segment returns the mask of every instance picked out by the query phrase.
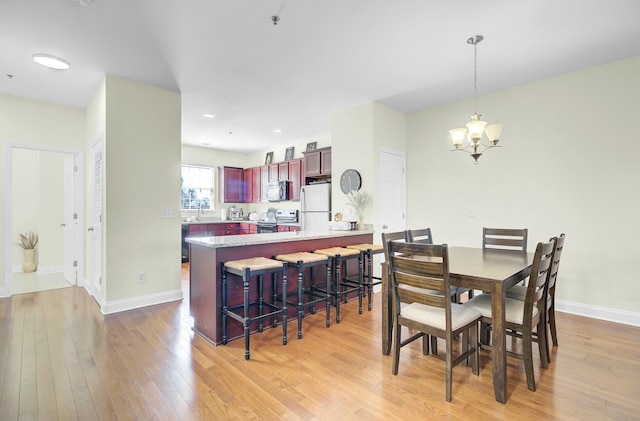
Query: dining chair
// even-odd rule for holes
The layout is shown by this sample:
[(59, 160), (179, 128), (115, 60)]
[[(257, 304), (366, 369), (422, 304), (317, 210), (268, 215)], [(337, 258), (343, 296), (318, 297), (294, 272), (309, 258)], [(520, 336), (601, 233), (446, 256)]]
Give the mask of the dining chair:
[(483, 227), (483, 249), (490, 248), (495, 248), (517, 250), (527, 252), (527, 245), (528, 229), (515, 229), (493, 228), (489, 228)]
[[(417, 229), (407, 230), (406, 233), (407, 241), (410, 242), (429, 244), (433, 244), (433, 238), (432, 233), (430, 228), (424, 228), (422, 229)], [(451, 297), (452, 301), (456, 303), (460, 303), (462, 295), (466, 293), (468, 294), (468, 299), (473, 298), (474, 294), (473, 290), (463, 287), (451, 286)]]
[[(392, 300), (393, 328), (394, 332), (392, 374), (398, 375), (401, 348), (419, 338), (423, 338), (423, 354), (427, 355), (424, 345), (428, 343), (428, 336), (443, 338), (446, 342), (446, 400), (451, 402), (452, 388), (452, 368), (462, 362), (470, 359), (473, 375), (479, 375), (478, 322), (482, 314), (466, 304), (453, 304), (447, 295), (450, 287), (448, 249), (447, 244), (439, 245), (388, 241), (387, 246), (389, 253), (392, 278)], [(454, 337), (462, 335), (463, 350), (454, 359), (452, 350)], [(402, 325), (410, 329), (410, 337), (402, 340)]]
[(407, 230), (406, 233), (407, 238), (407, 242), (411, 242), (427, 244), (433, 244), (433, 239), (432, 234), (430, 228), (425, 228), (421, 229), (417, 229)]
[[(506, 328), (508, 332), (516, 332), (518, 336), (522, 338), (523, 354), (507, 351), (508, 355), (523, 360), (524, 364), (528, 387), (532, 391), (536, 391), (533, 364), (533, 344), (534, 340), (533, 329), (538, 332), (538, 345), (541, 363), (543, 368), (548, 368), (548, 364), (546, 346), (546, 331), (544, 314), (546, 310), (546, 298), (548, 283), (555, 243), (554, 239), (546, 243), (538, 243), (534, 256), (531, 272), (524, 301), (511, 298), (505, 298), (504, 305)], [(492, 324), (491, 301), (491, 294), (483, 293), (465, 303), (482, 314), (481, 322), (488, 325)], [(491, 349), (491, 346), (483, 343), (482, 348)]]
[[(558, 346), (555, 313), (555, 290), (560, 261), (566, 236), (563, 232), (559, 237), (552, 238), (555, 242), (555, 244), (549, 276), (547, 292), (545, 320), (545, 326), (549, 326), (553, 346)], [(506, 297), (517, 299), (524, 301), (526, 294), (526, 287), (519, 285), (514, 286), (506, 291)], [(547, 336), (546, 350), (548, 361), (551, 362), (551, 348), (549, 345)]]

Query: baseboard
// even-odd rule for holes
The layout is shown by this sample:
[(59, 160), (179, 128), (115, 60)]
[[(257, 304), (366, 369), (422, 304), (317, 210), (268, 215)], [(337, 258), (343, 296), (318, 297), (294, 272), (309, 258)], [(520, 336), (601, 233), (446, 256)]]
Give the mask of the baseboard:
[(183, 299), (183, 291), (180, 289), (177, 290), (137, 297), (130, 299), (106, 302), (101, 305), (101, 312), (105, 315), (114, 313), (124, 311), (155, 305)]
[(629, 325), (640, 326), (640, 313), (620, 310), (597, 306), (558, 300), (556, 300), (556, 310), (559, 312), (563, 312), (608, 321)]

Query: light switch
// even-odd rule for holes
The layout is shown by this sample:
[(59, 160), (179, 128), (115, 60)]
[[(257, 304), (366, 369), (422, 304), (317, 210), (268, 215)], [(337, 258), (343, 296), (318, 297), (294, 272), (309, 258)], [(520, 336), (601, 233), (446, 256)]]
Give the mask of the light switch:
[(161, 213), (161, 217), (164, 218), (171, 218), (172, 216), (172, 212), (171, 208), (162, 208)]

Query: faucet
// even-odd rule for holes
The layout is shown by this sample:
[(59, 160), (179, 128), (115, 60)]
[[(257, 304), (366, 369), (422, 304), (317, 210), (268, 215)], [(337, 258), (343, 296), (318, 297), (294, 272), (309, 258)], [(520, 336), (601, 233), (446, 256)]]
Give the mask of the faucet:
[(197, 212), (197, 216), (196, 220), (200, 221), (201, 214), (201, 212), (203, 216), (202, 202), (199, 202), (199, 204)]

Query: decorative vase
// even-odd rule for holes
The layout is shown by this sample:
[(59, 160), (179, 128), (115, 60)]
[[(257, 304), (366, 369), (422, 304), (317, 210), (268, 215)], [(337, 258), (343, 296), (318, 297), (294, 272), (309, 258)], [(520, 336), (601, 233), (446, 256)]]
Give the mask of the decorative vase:
[(24, 249), (24, 262), (22, 268), (24, 273), (36, 272), (37, 266), (35, 262), (35, 249)]

